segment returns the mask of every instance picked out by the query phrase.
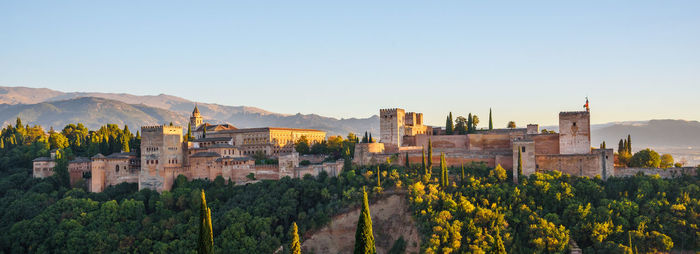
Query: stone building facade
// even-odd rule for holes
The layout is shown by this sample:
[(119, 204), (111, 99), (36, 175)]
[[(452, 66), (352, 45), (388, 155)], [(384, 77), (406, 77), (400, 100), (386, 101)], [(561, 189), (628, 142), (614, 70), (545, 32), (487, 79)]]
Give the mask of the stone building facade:
[[(212, 180), (219, 177), (239, 183), (261, 180), (276, 180), (286, 177), (302, 177), (306, 174), (315, 175), (324, 170), (336, 176), (342, 168), (342, 161), (333, 163), (326, 162), (299, 167), (299, 154), (294, 151), (294, 144), (304, 137), (312, 144), (325, 141), (325, 132), (316, 130), (268, 127), (262, 128), (238, 129), (228, 124), (211, 125), (204, 122), (196, 106), (189, 121), (196, 139), (185, 142), (183, 134), (186, 130), (179, 126), (142, 126), (140, 153), (117, 153), (105, 156), (98, 154), (90, 158), (79, 157), (69, 162), (68, 169), (72, 186), (84, 181), (89, 191), (100, 192), (109, 186), (121, 183), (138, 183), (139, 189), (170, 190), (178, 175), (183, 175), (189, 179), (205, 179)], [(34, 177), (44, 177), (52, 175), (55, 164), (55, 154), (54, 157), (42, 157), (34, 160)], [(277, 164), (257, 165), (252, 157), (258, 153), (270, 158), (277, 159)]]
[(559, 117), (560, 133), (540, 133), (538, 124), (530, 124), (525, 128), (482, 130), (467, 135), (446, 135), (437, 128), (427, 126), (419, 128), (425, 132), (413, 131), (416, 126), (423, 126), (422, 121), (414, 120), (420, 113), (412, 113), (410, 118), (404, 109), (380, 109), (380, 145), (368, 144), (360, 144), (356, 146), (354, 162), (360, 165), (385, 162), (392, 154), (395, 158), (394, 163), (403, 164), (407, 153), (410, 164), (422, 163), (422, 149), (427, 151), (428, 143), (432, 143), (433, 151), (433, 161), (439, 161), (440, 153), (445, 153), (448, 165), (453, 166), (474, 162), (482, 162), (492, 167), (499, 165), (516, 173), (519, 150), (521, 155), (523, 174), (528, 175), (539, 171), (558, 170), (572, 175), (593, 177), (598, 176), (605, 178), (615, 175), (613, 149), (591, 149), (590, 111), (560, 112)]

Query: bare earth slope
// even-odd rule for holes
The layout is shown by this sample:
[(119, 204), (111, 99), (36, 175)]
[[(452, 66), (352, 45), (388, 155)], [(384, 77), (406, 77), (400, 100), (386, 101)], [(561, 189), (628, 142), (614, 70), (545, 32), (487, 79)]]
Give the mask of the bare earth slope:
[[(406, 253), (419, 253), (420, 249), (420, 237), (408, 207), (408, 202), (405, 195), (395, 194), (376, 201), (370, 205), (370, 211), (372, 218), (373, 230), (377, 249), (377, 253), (386, 253), (392, 246), (397, 239), (402, 236), (406, 242)], [(302, 249), (304, 253), (353, 253), (355, 232), (360, 211), (359, 207), (353, 210), (333, 217), (330, 223), (326, 226), (315, 232), (308, 232), (303, 238)]]

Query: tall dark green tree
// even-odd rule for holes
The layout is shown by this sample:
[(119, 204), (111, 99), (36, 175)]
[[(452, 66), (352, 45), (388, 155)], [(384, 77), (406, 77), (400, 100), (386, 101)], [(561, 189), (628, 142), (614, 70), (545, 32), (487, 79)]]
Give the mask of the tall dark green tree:
[(343, 169), (344, 171), (351, 170), (352, 168), (352, 158), (349, 147), (346, 147), (343, 155), (344, 163)]
[(500, 230), (498, 226), (496, 226), (495, 239), (495, 252), (493, 253), (500, 254), (507, 254), (506, 250), (505, 249), (504, 243), (500, 235)]
[(521, 150), (522, 149), (518, 148), (518, 153), (517, 170), (517, 177), (519, 182), (521, 178), (523, 173), (522, 172), (522, 155)]
[(627, 150), (628, 154), (632, 154), (631, 136), (631, 135), (628, 134), (627, 141)]
[(202, 129), (202, 138), (206, 138), (206, 131), (207, 133), (206, 129), (207, 129), (206, 127), (208, 126), (204, 125)]
[(291, 243), (290, 244), (290, 253), (293, 254), (301, 254), (301, 246), (299, 237), (297, 223), (293, 222), (290, 235), (291, 235), (292, 239)]
[(432, 157), (432, 143), (431, 139), (429, 139), (428, 143), (428, 147), (427, 164), (427, 174), (432, 174), (432, 168), (433, 164)]
[(445, 128), (447, 136), (448, 135), (453, 135), (454, 133), (454, 122), (452, 116), (452, 114), (451, 111), (447, 117), (446, 122), (446, 128)]
[(377, 187), (381, 187), (381, 171), (378, 165), (377, 167)]
[(405, 165), (406, 169), (410, 168), (409, 156), (407, 152), (405, 155)]
[(444, 189), (448, 187), (449, 183), (449, 182), (448, 178), (449, 174), (446, 163), (445, 154), (443, 153), (441, 153), (440, 160), (440, 187)]
[(465, 177), (464, 166), (462, 162), (461, 167), (461, 185), (464, 185), (465, 179)]
[(473, 133), (474, 129), (473, 128), (473, 118), (471, 113), (468, 114), (467, 123), (467, 132), (469, 133)]
[(374, 142), (372, 136), (371, 132), (370, 134), (369, 132), (368, 143), (373, 143)]
[(493, 126), (492, 111), (490, 107), (489, 112), (489, 130), (492, 130), (493, 128)]
[(191, 127), (191, 123), (188, 123), (187, 132), (185, 137), (185, 141), (190, 141), (192, 140), (191, 136), (192, 138)]
[(201, 192), (200, 223), (198, 247), (198, 254), (209, 254), (213, 253), (213, 233), (211, 219), (211, 211), (208, 207), (206, 203), (206, 199), (205, 194), (203, 189)]
[(618, 154), (622, 154), (627, 151), (626, 150), (624, 144), (624, 142), (621, 138), (618, 145)]
[(372, 222), (369, 208), (367, 192), (363, 186), (363, 200), (361, 212), (358, 220), (355, 239), (354, 254), (376, 254), (376, 250), (372, 227)]
[(426, 156), (425, 150), (426, 149), (422, 149), (422, 162), (421, 166), (422, 172), (423, 174), (427, 174)]

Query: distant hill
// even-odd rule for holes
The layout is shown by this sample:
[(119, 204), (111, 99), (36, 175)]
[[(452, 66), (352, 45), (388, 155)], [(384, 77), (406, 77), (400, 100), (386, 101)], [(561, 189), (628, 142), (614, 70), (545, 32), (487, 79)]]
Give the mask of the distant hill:
[[(47, 128), (51, 126), (57, 129), (62, 127), (69, 123), (81, 122), (92, 128), (108, 123), (125, 124), (136, 126), (167, 123), (171, 122), (186, 126), (195, 102), (183, 98), (163, 94), (152, 96), (141, 96), (119, 93), (80, 93), (76, 92), (68, 93), (42, 88), (10, 87), (0, 87), (0, 124), (14, 123), (16, 117), (20, 116), (26, 123), (39, 124)], [(310, 128), (327, 131), (329, 135), (347, 135), (350, 131), (357, 134), (369, 131), (379, 135), (379, 117), (340, 119), (320, 116), (315, 114), (301, 114), (289, 115), (270, 112), (259, 108), (244, 106), (231, 106), (203, 103), (196, 103), (206, 121), (213, 123), (229, 123), (239, 128), (263, 127), (267, 126), (274, 127)]]
[(633, 148), (641, 149), (647, 147), (700, 147), (700, 122), (696, 121), (676, 120), (652, 120), (643, 122), (626, 122), (610, 124), (606, 126), (597, 129), (593, 128), (592, 139), (593, 144), (600, 144), (604, 139), (610, 148), (611, 145), (617, 146), (619, 140), (629, 134), (632, 136), (632, 140)]

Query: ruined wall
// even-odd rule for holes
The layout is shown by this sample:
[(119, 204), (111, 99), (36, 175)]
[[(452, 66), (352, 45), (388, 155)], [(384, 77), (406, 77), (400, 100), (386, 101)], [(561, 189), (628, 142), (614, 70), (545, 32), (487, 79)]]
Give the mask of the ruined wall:
[(540, 134), (536, 135), (529, 136), (535, 143), (535, 152), (537, 155), (546, 154), (559, 154), (560, 149), (559, 146), (559, 134)]
[(294, 172), (296, 178), (303, 178), (307, 174), (314, 176), (316, 176), (324, 170), (330, 176), (338, 176), (342, 171), (344, 163), (344, 160), (341, 159), (334, 162), (327, 162), (320, 164), (314, 164), (306, 166), (298, 167), (294, 169), (295, 173)]
[(576, 112), (560, 112), (559, 117), (560, 145), (560, 154), (585, 154), (590, 153), (591, 146), (590, 135), (590, 112), (582, 111)]

